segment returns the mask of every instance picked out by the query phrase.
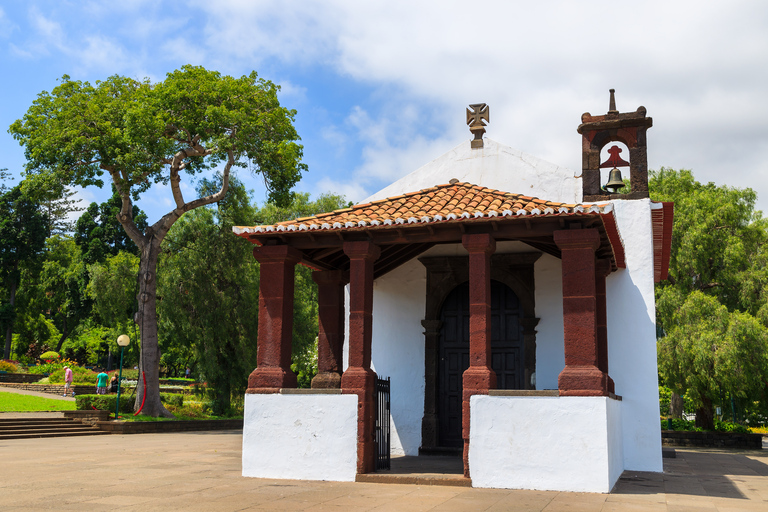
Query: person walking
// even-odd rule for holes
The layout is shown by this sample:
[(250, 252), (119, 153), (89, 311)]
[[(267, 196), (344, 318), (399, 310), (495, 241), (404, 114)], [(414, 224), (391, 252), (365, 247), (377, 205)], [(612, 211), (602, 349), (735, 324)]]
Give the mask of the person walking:
[(64, 369), (65, 384), (64, 395), (62, 396), (67, 396), (71, 392), (72, 397), (75, 397), (75, 392), (71, 390), (71, 386), (73, 381), (73, 373), (71, 369), (67, 366), (65, 366)]
[(97, 376), (97, 384), (96, 393), (100, 395), (106, 395), (106, 389), (108, 374), (102, 370)]
[(118, 389), (118, 372), (114, 372), (110, 381), (110, 393), (117, 393)]

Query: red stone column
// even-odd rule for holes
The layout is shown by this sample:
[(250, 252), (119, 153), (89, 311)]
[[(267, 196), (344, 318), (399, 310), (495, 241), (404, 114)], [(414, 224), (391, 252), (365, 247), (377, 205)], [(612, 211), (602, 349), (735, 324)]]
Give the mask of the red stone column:
[(488, 234), (477, 235), (463, 235), (462, 240), (463, 247), (469, 252), (469, 296), (470, 318), (470, 348), (469, 352), (470, 366), (463, 374), (462, 415), (462, 436), (464, 440), (464, 449), (463, 453), (465, 477), (470, 477), (468, 460), (470, 424), (470, 399), (473, 394), (488, 394), (488, 389), (496, 389), (496, 375), (491, 366), (491, 273), (490, 258), (495, 249), (495, 240)]
[(554, 241), (561, 250), (562, 258), (564, 337), (565, 367), (559, 376), (558, 385), (561, 396), (604, 396), (608, 394), (607, 385), (607, 375), (598, 368), (598, 334), (595, 259), (595, 251), (601, 242), (596, 229), (572, 229), (554, 231)]
[(318, 346), (318, 373), (312, 380), (312, 388), (341, 388), (342, 355), (344, 335), (344, 287), (346, 280), (343, 271), (315, 271), (312, 275), (313, 280), (318, 284), (318, 311), (319, 323)]
[(257, 367), (249, 376), (247, 393), (276, 393), (281, 388), (295, 388), (297, 384), (296, 376), (290, 369), (291, 357), (294, 289), (294, 273), (295, 265), (301, 258), (300, 251), (285, 245), (256, 247), (252, 252), (260, 265), (259, 310)]
[(596, 302), (597, 310), (596, 314), (598, 347), (598, 367), (607, 377), (607, 388), (609, 393), (615, 393), (615, 387), (613, 379), (609, 376), (608, 355), (607, 318), (606, 293), (606, 277), (610, 274), (611, 268), (610, 261), (606, 259), (597, 259), (595, 267), (596, 289)]
[(374, 430), (376, 410), (375, 395), (375, 373), (371, 368), (372, 318), (373, 294), (373, 264), (380, 254), (380, 249), (371, 242), (344, 242), (344, 252), (350, 259), (350, 305), (349, 328), (349, 365), (341, 380), (342, 393), (358, 395), (358, 429), (357, 470), (359, 474), (371, 472), (375, 469), (375, 441)]

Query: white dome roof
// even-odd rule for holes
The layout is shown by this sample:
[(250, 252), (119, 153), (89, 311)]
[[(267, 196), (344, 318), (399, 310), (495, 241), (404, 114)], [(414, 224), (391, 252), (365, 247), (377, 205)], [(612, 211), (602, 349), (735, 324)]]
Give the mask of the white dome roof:
[(516, 193), (562, 203), (580, 203), (582, 198), (582, 188), (580, 174), (504, 145), (485, 137), (483, 148), (471, 149), (469, 139), (455, 148), (365, 199), (362, 203), (415, 191), (446, 183), (453, 179), (507, 192)]

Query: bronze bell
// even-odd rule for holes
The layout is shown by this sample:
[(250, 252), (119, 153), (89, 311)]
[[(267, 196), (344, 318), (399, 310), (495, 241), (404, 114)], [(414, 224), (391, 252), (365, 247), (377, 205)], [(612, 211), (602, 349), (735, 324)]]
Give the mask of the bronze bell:
[(614, 167), (610, 172), (608, 181), (603, 189), (613, 193), (617, 193), (617, 191), (625, 186), (619, 169)]

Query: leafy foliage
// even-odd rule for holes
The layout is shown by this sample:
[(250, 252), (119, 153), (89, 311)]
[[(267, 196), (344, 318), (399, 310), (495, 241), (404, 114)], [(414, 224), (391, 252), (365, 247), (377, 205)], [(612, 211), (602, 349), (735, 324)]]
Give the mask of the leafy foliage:
[(36, 262), (42, 251), (47, 235), (48, 218), (41, 210), (39, 204), (23, 193), (22, 188), (18, 186), (0, 196), (0, 282), (7, 291), (7, 297), (3, 297), (0, 315), (5, 331), (4, 359), (8, 359), (10, 355), (13, 326), (15, 318), (16, 294), (20, 282), (22, 268)]
[(160, 315), (161, 346), (183, 345), (192, 348), (197, 362), (197, 372), (214, 387), (214, 414), (224, 414), (229, 410), (232, 394), (244, 394), (248, 376), (256, 365), (255, 341), (257, 337), (258, 315), (258, 266), (251, 254), (251, 244), (231, 234), (232, 225), (247, 223), (253, 214), (247, 195), (240, 183), (234, 182), (226, 201), (219, 204), (217, 209), (200, 209), (189, 213), (174, 226), (164, 242), (163, 258), (160, 264), (162, 271), (158, 290), (163, 299), (158, 308)]
[[(696, 425), (694, 421), (674, 418), (672, 419), (662, 418), (661, 423), (661, 428), (664, 430), (668, 430), (671, 422), (671, 430), (678, 431), (688, 431), (699, 432), (704, 431), (704, 429)], [(711, 431), (719, 432), (742, 433), (751, 433), (752, 431), (745, 426), (730, 422), (715, 420)]]
[[(169, 415), (159, 400), (159, 362), (156, 307), (157, 265), (161, 243), (174, 223), (187, 212), (223, 199), (227, 191), (232, 167), (248, 167), (252, 172), (261, 174), (274, 202), (284, 204), (288, 202), (291, 188), (306, 168), (301, 162), (303, 147), (296, 142), (299, 138), (292, 124), (296, 112), (280, 107), (277, 97), (278, 87), (253, 73), (238, 79), (199, 67), (185, 66), (157, 84), (119, 76), (92, 84), (71, 80), (66, 74), (53, 92), (41, 92), (23, 118), (13, 123), (9, 131), (25, 147), (27, 175), (39, 182), (102, 187), (106, 171), (120, 198), (120, 208), (116, 217), (140, 252), (140, 304), (137, 319), (141, 327), (141, 364), (149, 398), (144, 411), (150, 415)], [(131, 204), (153, 185), (170, 185), (174, 208), (152, 225), (142, 229)], [(186, 201), (181, 183), (182, 175), (192, 176), (212, 168), (221, 169), (221, 187), (213, 194)], [(144, 393), (143, 388), (136, 397), (138, 402)], [(99, 249), (94, 247), (94, 258)]]
[[(138, 248), (122, 227), (117, 218), (122, 206), (122, 201), (113, 184), (113, 193), (110, 199), (100, 204), (92, 202), (75, 223), (74, 242), (81, 248), (83, 261), (88, 265), (104, 262), (108, 256), (116, 256), (121, 252), (126, 252), (138, 256), (139, 252)], [(138, 229), (143, 232), (147, 227), (147, 215), (134, 204), (131, 215)]]
[(114, 256), (108, 256), (103, 264), (95, 263), (88, 267), (90, 280), (87, 289), (87, 296), (94, 301), (94, 308), (102, 325), (109, 327), (119, 327), (123, 326), (132, 319), (136, 300), (137, 289), (136, 278), (139, 268), (139, 258), (128, 252), (119, 252)]
[[(97, 373), (89, 369), (77, 366), (74, 366), (70, 364), (69, 367), (73, 372), (73, 384), (96, 384), (97, 378)], [(52, 371), (49, 376), (49, 382), (56, 384), (64, 384), (64, 371), (63, 367)]]
[(650, 187), (652, 199), (676, 202), (669, 279), (656, 286), (657, 321), (662, 334), (658, 341), (659, 368), (663, 383), (680, 395), (686, 393), (697, 409), (697, 426), (711, 430), (714, 424), (714, 407), (728, 396), (745, 403), (765, 399), (768, 380), (768, 332), (765, 319), (768, 275), (763, 264), (768, 236), (766, 221), (754, 208), (756, 195), (752, 190), (697, 183), (690, 171), (675, 171), (663, 168), (651, 174)]
[(17, 365), (9, 361), (1, 360), (0, 361), (0, 371), (3, 371), (11, 373), (15, 373), (19, 371), (19, 369)]

